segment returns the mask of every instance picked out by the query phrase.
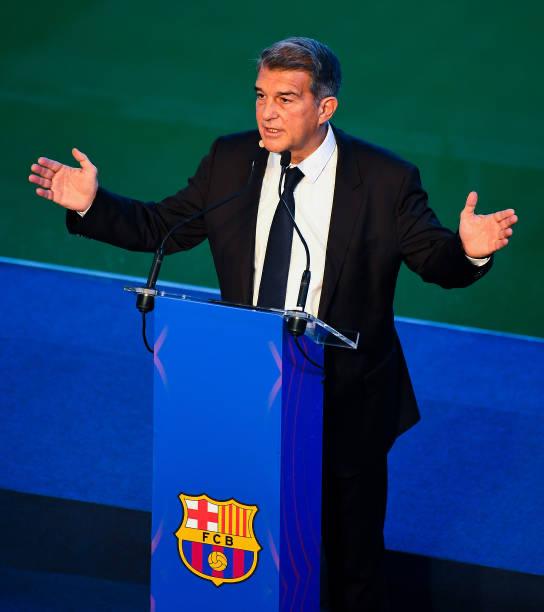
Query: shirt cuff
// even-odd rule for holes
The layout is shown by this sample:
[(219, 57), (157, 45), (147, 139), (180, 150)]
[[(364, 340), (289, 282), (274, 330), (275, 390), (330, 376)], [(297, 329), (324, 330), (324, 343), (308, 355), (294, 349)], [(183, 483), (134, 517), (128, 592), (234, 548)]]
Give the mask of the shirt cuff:
[(82, 211), (76, 211), (79, 216), (83, 218), (88, 211), (89, 211), (92, 206), (92, 202), (91, 204), (86, 210)]
[(464, 256), (474, 265), (478, 267), (479, 267), (483, 266), (489, 262), (490, 258), (491, 257), (479, 258), (474, 258), (467, 255)]

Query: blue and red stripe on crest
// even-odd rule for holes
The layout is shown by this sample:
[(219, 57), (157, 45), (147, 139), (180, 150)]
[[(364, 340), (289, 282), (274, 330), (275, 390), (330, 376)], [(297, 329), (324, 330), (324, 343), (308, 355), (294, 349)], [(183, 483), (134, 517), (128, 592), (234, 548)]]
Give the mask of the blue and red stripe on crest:
[[(256, 553), (239, 549), (195, 542), (183, 541), (183, 552), (189, 564), (194, 569), (203, 574), (211, 577), (236, 579), (241, 577), (248, 571), (253, 561), (253, 557)], [(218, 551), (223, 553), (227, 559), (227, 567), (222, 571), (213, 570), (208, 563), (208, 556), (213, 551)]]

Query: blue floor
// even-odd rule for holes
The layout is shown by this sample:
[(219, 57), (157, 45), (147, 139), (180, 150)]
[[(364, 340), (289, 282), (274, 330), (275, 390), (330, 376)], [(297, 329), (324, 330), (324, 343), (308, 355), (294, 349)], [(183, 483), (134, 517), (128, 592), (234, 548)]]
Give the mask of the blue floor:
[[(544, 470), (544, 341), (399, 320), (397, 324), (422, 410), (423, 421), (399, 440), (390, 455), (390, 491), (386, 538), (388, 549), (491, 567), (544, 575), (544, 487), (542, 477)], [(0, 488), (139, 510), (150, 510), (151, 458), (152, 360), (142, 346), (139, 316), (134, 307), (134, 298), (122, 291), (126, 279), (2, 262), (0, 270), (4, 291), (0, 308), (3, 324), (0, 334), (0, 401), (2, 420), (0, 431)]]
[(387, 546), (392, 549), (487, 566), (538, 574), (544, 574), (544, 420), (544, 341), (399, 322), (398, 326), (422, 410), (422, 422), (398, 440), (390, 456), (391, 491), (386, 532)]

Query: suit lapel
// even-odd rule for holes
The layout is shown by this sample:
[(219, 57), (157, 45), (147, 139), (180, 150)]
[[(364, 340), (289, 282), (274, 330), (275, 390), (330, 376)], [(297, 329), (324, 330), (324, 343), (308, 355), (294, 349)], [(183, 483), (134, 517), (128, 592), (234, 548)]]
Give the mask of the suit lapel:
[(357, 217), (361, 207), (361, 200), (356, 191), (357, 187), (361, 184), (361, 176), (357, 165), (350, 138), (341, 131), (334, 128), (338, 149), (338, 155), (332, 211), (327, 242), (326, 261), (319, 310), (319, 318), (326, 321), (327, 315), (340, 275), (351, 239)]

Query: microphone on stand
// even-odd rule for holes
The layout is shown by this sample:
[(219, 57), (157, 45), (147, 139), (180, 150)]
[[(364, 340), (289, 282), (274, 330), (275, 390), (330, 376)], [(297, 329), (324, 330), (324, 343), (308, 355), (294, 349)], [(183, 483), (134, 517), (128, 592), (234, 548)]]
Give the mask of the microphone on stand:
[(137, 295), (136, 306), (139, 311), (144, 315), (153, 310), (155, 297), (157, 292), (155, 287), (157, 282), (165, 253), (165, 246), (167, 241), (173, 233), (180, 229), (187, 224), (202, 217), (208, 213), (224, 205), (244, 194), (250, 187), (254, 172), (255, 164), (254, 159), (251, 163), (251, 171), (246, 185), (239, 191), (218, 202), (217, 202), (181, 221), (176, 224), (167, 232), (156, 251), (150, 270), (145, 288)]
[[(285, 173), (291, 162), (291, 151), (282, 151), (280, 158), (281, 173), (278, 187), (279, 197), (285, 208), (300, 239), (305, 250), (306, 258), (306, 267), (302, 274), (297, 301), (295, 310), (305, 314), (305, 309), (311, 277), (310, 264), (310, 255), (308, 245), (301, 232), (289, 207), (283, 197), (281, 188)], [(306, 329), (307, 323), (307, 319), (295, 314), (288, 317), (287, 322), (287, 328), (289, 333), (296, 337), (303, 335)]]

